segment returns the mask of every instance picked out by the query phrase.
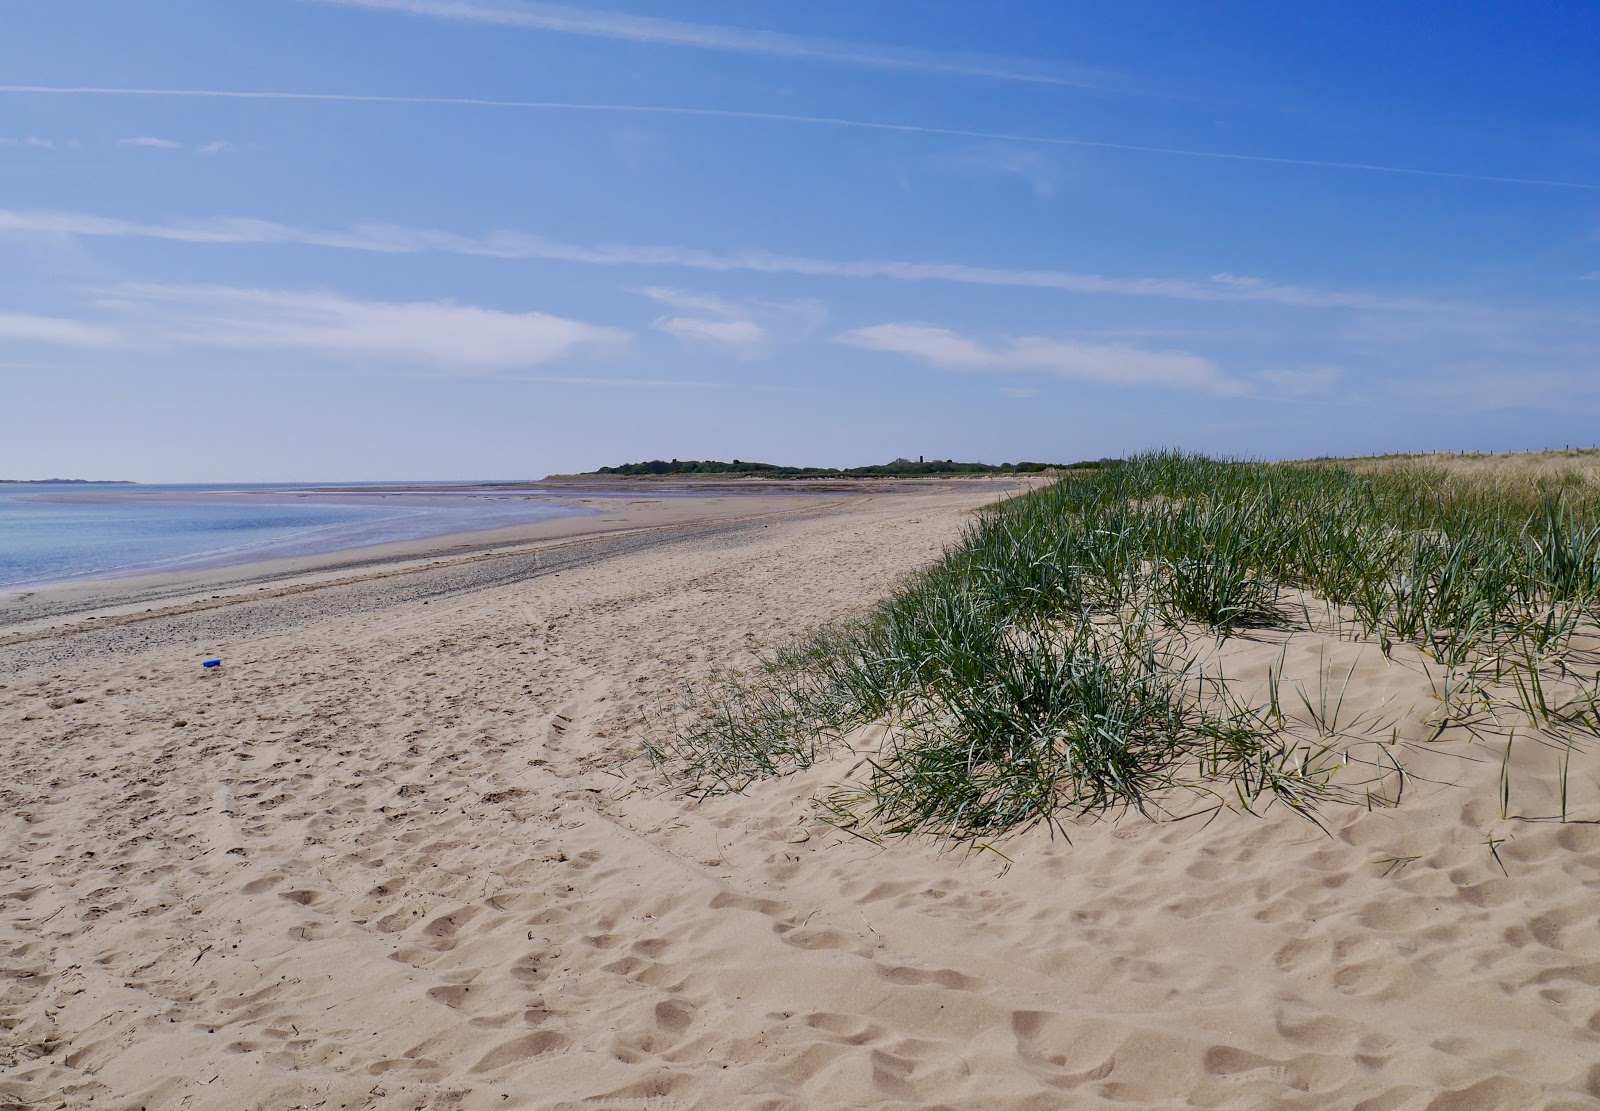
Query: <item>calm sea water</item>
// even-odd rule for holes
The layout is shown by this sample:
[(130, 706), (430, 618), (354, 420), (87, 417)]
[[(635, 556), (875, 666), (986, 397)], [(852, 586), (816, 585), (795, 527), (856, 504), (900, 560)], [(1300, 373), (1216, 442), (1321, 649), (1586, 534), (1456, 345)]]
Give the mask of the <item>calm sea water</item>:
[(231, 565), (284, 556), (325, 553), (393, 541), (431, 537), (591, 512), (525, 492), (414, 486), (405, 488), (254, 485), (250, 486), (67, 484), (0, 484), (0, 589), (115, 575)]

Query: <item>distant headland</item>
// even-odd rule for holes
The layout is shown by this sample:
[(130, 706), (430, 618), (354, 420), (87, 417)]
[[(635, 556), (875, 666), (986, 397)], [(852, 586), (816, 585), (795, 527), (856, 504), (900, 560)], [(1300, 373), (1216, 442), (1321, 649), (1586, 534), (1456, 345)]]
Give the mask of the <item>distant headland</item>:
[(1027, 462), (994, 464), (959, 462), (952, 460), (927, 460), (920, 458), (914, 461), (900, 457), (886, 464), (850, 468), (802, 467), (738, 460), (727, 462), (712, 460), (657, 460), (606, 467), (577, 475), (552, 477), (638, 477), (708, 475), (743, 475), (790, 478), (913, 477), (921, 476), (1026, 474), (1055, 470), (1099, 468), (1109, 461), (1087, 461), (1069, 464)]
[(116, 480), (65, 478), (57, 478), (53, 477), (34, 479), (6, 479), (0, 478), (0, 485), (53, 484), (84, 484), (107, 485), (133, 485), (138, 483), (131, 480)]

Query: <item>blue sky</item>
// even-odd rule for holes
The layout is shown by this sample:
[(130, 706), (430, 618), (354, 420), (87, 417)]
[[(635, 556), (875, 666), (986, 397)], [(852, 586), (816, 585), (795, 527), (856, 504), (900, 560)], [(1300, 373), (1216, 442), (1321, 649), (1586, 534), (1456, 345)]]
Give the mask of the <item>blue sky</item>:
[(0, 53), (0, 477), (63, 475), (178, 481), (518, 477), (673, 455), (851, 466), (903, 456), (1072, 461), (1164, 445), (1269, 458), (1407, 450), (1502, 450), (1600, 442), (1600, 7), (1502, 3), (1023, 3), (725, 0), (567, 5), (488, 0), (21, 0), (6, 6)]

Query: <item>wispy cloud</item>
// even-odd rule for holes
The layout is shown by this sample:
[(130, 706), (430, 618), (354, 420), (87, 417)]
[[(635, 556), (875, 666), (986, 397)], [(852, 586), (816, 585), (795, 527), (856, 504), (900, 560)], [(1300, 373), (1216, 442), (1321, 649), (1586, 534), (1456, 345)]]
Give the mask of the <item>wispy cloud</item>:
[(663, 317), (652, 325), (658, 330), (684, 340), (730, 347), (742, 353), (753, 353), (765, 347), (768, 338), (765, 330), (751, 321), (737, 320), (716, 320), (680, 317)]
[(1067, 339), (1032, 336), (1011, 338), (992, 348), (952, 330), (924, 324), (890, 323), (847, 331), (838, 338), (844, 343), (869, 350), (902, 354), (942, 370), (961, 372), (1041, 372), (1066, 379), (1126, 386), (1164, 387), (1220, 394), (1245, 393), (1245, 386), (1224, 376), (1211, 360), (1188, 352), (1090, 344)]
[(1445, 307), (1437, 303), (1219, 275), (1208, 281), (1152, 277), (1116, 277), (1060, 270), (1026, 270), (953, 263), (882, 260), (834, 260), (757, 251), (722, 253), (680, 246), (624, 245), (580, 246), (503, 230), (478, 239), (438, 230), (386, 225), (359, 225), (347, 230), (308, 229), (262, 220), (235, 218), (157, 224), (68, 212), (0, 210), (0, 232), (34, 232), (102, 238), (141, 238), (208, 245), (297, 245), (388, 254), (436, 253), (517, 260), (550, 260), (592, 265), (678, 268), (720, 273), (743, 272), (1042, 289), (1079, 294), (1102, 294), (1209, 302), (1261, 302), (1299, 308), (1435, 311)]
[(532, 31), (813, 62), (1070, 87), (1098, 87), (1123, 83), (1106, 71), (1082, 67), (1066, 68), (1023, 60), (872, 45), (822, 38), (581, 8), (549, 3), (476, 3), (469, 0), (315, 0), (320, 3)]
[(359, 300), (328, 292), (277, 291), (215, 286), (131, 284), (117, 287), (93, 303), (94, 318), (80, 320), (26, 316), (0, 316), (0, 337), (76, 346), (143, 348), (205, 347), (242, 350), (288, 348), (315, 351), (331, 356), (372, 358), (394, 363), (470, 371), (501, 370), (539, 365), (579, 351), (613, 352), (628, 342), (627, 332), (536, 312), (511, 312), (446, 302), (386, 302)]
[(180, 342), (226, 347), (306, 347), (337, 353), (366, 354), (466, 369), (500, 369), (544, 363), (580, 347), (615, 348), (626, 341), (626, 333), (538, 312), (507, 312), (447, 302), (393, 303), (357, 300), (330, 293), (256, 290), (203, 286), (136, 285), (124, 288), (127, 294), (148, 304), (166, 304), (178, 310), (167, 324), (169, 336)]
[(779, 384), (740, 382), (723, 382), (703, 380), (688, 380), (559, 375), (533, 375), (520, 374), (512, 376), (515, 380), (560, 385), (569, 385), (621, 389), (699, 390), (752, 390), (764, 392), (802, 393), (798, 387)]
[(0, 85), (0, 95), (189, 98), (261, 101), (435, 106), (585, 113), (626, 114), (736, 120), (851, 129), (1059, 147), (1082, 148), (1164, 156), (1486, 183), (1599, 192), (1600, 184), (1510, 175), (1492, 175), (1364, 162), (1186, 148), (1019, 133), (989, 131), (859, 119), (727, 109), (650, 105), (511, 100), (482, 98), (235, 90), (80, 86)]
[(747, 315), (744, 308), (734, 302), (716, 295), (670, 287), (653, 286), (641, 288), (634, 292), (680, 312), (725, 319), (740, 319)]
[[(142, 136), (120, 139), (117, 145), (124, 148), (166, 151), (183, 151), (191, 148), (181, 141), (166, 138)], [(214, 140), (191, 147), (195, 154), (211, 156), (233, 149), (233, 144), (224, 140)]]
[(26, 342), (89, 348), (118, 346), (124, 341), (115, 330), (99, 325), (71, 319), (28, 314), (0, 314), (0, 340), (20, 340)]
[(60, 140), (37, 136), (15, 137), (0, 136), (0, 148), (56, 151), (57, 150), (76, 150), (81, 148), (81, 141), (74, 139)]
[(774, 330), (789, 335), (811, 332), (827, 318), (827, 310), (815, 302), (775, 302), (752, 299), (735, 301), (709, 294), (667, 287), (645, 287), (634, 292), (675, 310), (674, 314), (658, 318), (651, 327), (687, 342), (727, 348), (746, 358), (766, 352), (774, 338)]

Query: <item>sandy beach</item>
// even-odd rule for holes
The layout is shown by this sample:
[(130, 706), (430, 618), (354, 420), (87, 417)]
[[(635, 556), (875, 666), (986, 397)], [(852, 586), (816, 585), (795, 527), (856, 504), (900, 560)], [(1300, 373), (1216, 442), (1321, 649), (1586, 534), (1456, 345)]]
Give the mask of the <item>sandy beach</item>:
[[(916, 838), (879, 845), (824, 823), (811, 799), (856, 772), (854, 755), (700, 804), (663, 792), (638, 745), (662, 730), (685, 685), (829, 620), (860, 613), (953, 542), (973, 511), (1015, 486), (971, 480), (840, 497), (687, 499), (372, 554), (38, 592), (0, 604), (0, 1108), (546, 1108), (1359, 1108), (1363, 1111), (1578, 1110), (1600, 1101), (1600, 924), (1589, 885), (1600, 882), (1600, 768), (1584, 751), (1572, 758), (1570, 821), (1555, 820), (1556, 754), (1519, 747), (1511, 815), (1499, 813), (1499, 753), (1461, 739), (1414, 745), (1404, 794), (1326, 810), (1323, 829), (1282, 807), (1159, 824), (1134, 814), (972, 848)], [(1264, 631), (1220, 646), (1231, 673), (1249, 679), (1280, 658), (1311, 697), (1334, 683), (1344, 719), (1405, 738), (1423, 735), (1431, 681), (1421, 660), (1334, 637)]]

